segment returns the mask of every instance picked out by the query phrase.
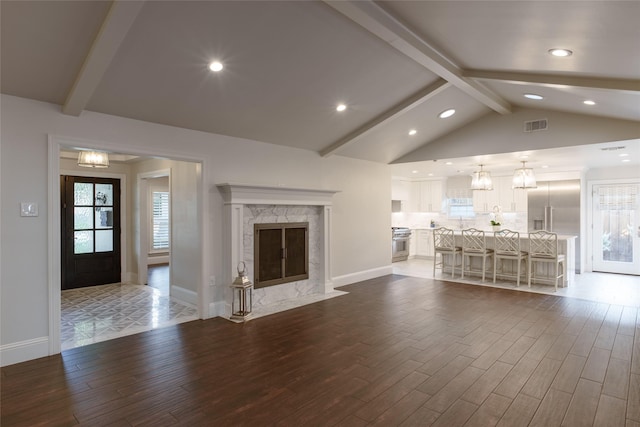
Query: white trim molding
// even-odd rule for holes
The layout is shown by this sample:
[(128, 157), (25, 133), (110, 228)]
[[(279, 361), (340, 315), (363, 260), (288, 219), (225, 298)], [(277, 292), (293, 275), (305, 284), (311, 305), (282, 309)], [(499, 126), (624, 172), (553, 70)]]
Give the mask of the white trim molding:
[(328, 205), (332, 205), (332, 196), (340, 191), (317, 189), (284, 187), (280, 186), (270, 186), (250, 184), (228, 183), (216, 184), (223, 196), (225, 204), (244, 204), (267, 205), (305, 205), (309, 206)]
[(36, 338), (8, 344), (0, 346), (0, 366), (6, 366), (42, 357), (45, 357), (49, 355), (49, 337), (40, 337)]
[(334, 277), (332, 281), (333, 283), (333, 288), (347, 285), (387, 275), (393, 274), (393, 269), (391, 265), (386, 266), (373, 269), (361, 271), (340, 276)]
[[(244, 246), (244, 215), (243, 210), (245, 205), (318, 206), (322, 207), (320, 215), (320, 263), (322, 267), (319, 279), (317, 292), (323, 294), (333, 292), (333, 283), (331, 279), (331, 212), (332, 196), (338, 192), (331, 190), (258, 185), (231, 183), (217, 184), (224, 201), (223, 272), (223, 283), (230, 283), (235, 274), (239, 262), (243, 260)], [(222, 317), (229, 317), (231, 309), (231, 295), (228, 289), (223, 289), (224, 301), (216, 301), (215, 313), (225, 312)]]

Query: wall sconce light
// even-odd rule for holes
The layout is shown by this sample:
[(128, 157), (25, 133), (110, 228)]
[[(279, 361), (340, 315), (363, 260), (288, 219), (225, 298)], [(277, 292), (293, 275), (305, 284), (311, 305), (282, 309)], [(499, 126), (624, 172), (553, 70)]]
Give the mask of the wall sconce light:
[(82, 167), (101, 168), (105, 168), (109, 167), (109, 161), (108, 154), (103, 152), (89, 151), (81, 151), (78, 156), (78, 160), (77, 164)]
[(532, 169), (525, 167), (526, 162), (522, 160), (522, 168), (515, 169), (513, 177), (512, 186), (513, 189), (520, 189), (537, 188), (536, 178), (535, 177)]
[(474, 190), (493, 190), (492, 178), (489, 171), (483, 171), (483, 165), (480, 165), (480, 171), (473, 172), (472, 176), (471, 189)]

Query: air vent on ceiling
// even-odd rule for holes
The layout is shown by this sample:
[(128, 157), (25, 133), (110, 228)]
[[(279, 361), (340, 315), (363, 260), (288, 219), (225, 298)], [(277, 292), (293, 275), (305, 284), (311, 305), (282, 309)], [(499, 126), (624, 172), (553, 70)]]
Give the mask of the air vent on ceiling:
[(548, 129), (548, 123), (547, 119), (541, 119), (537, 120), (524, 122), (524, 132), (527, 133), (546, 130)]
[(613, 147), (606, 147), (600, 149), (603, 151), (612, 151), (623, 150), (627, 147), (625, 146), (617, 146)]

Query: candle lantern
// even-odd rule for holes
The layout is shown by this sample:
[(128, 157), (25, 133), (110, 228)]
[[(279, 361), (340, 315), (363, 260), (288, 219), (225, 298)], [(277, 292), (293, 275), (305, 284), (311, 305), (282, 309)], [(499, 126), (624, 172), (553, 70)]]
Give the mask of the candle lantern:
[(232, 300), (230, 320), (237, 321), (246, 321), (250, 317), (252, 310), (252, 297), (253, 285), (246, 275), (246, 265), (242, 260), (237, 266), (238, 276), (230, 286), (232, 289)]

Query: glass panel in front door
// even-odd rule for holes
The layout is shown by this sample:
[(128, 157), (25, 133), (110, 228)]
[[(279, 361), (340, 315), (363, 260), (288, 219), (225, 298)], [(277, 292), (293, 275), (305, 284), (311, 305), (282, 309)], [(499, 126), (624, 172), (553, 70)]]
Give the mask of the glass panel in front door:
[(109, 252), (114, 250), (113, 245), (113, 184), (99, 184), (75, 182), (74, 187), (74, 254), (85, 254), (97, 252)]

